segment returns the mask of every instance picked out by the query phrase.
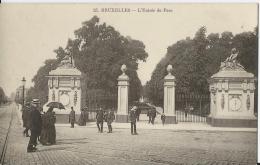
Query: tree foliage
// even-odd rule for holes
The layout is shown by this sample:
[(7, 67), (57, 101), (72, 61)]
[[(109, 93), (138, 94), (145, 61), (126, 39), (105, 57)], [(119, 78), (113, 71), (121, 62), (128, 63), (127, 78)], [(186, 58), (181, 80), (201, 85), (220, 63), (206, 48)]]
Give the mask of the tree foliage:
[(117, 78), (122, 73), (120, 69), (122, 64), (126, 64), (128, 70), (126, 72), (130, 79), (130, 99), (137, 100), (140, 96), (141, 83), (137, 75), (138, 63), (140, 61), (145, 61), (148, 56), (145, 50), (145, 46), (141, 41), (133, 39), (130, 37), (125, 37), (123, 36), (111, 26), (110, 26), (105, 23), (100, 23), (99, 18), (95, 16), (88, 21), (83, 22), (81, 27), (74, 32), (75, 36), (75, 39), (68, 39), (67, 46), (64, 48), (60, 47), (54, 51), (56, 54), (56, 60), (47, 60), (44, 66), (39, 69), (33, 80), (35, 84), (33, 93), (37, 93), (41, 95), (47, 96), (47, 80), (45, 77), (48, 73), (48, 72), (56, 67), (58, 62), (66, 55), (72, 56), (75, 61), (75, 65), (83, 74), (83, 80), (87, 89), (100, 89), (109, 93), (117, 93)]
[(4, 103), (6, 103), (7, 99), (7, 96), (6, 96), (4, 91), (2, 87), (0, 87), (0, 105)]
[(257, 54), (258, 48), (257, 49), (258, 42), (257, 31), (251, 32), (244, 32), (233, 36), (232, 32), (223, 32), (221, 35), (217, 33), (213, 33), (206, 35), (206, 27), (201, 27), (196, 33), (193, 39), (187, 38), (179, 41), (168, 47), (166, 55), (157, 65), (152, 74), (151, 80), (146, 85), (146, 94), (152, 102), (158, 105), (163, 105), (163, 80), (166, 73), (167, 75), (166, 68), (169, 63), (173, 66), (173, 74), (176, 79), (176, 93), (190, 93), (207, 94), (209, 90), (208, 78), (219, 70), (220, 63), (224, 61), (230, 54), (231, 49), (234, 47), (239, 51), (238, 61), (245, 67), (247, 71), (252, 73), (257, 76), (258, 63), (257, 65), (258, 58)]

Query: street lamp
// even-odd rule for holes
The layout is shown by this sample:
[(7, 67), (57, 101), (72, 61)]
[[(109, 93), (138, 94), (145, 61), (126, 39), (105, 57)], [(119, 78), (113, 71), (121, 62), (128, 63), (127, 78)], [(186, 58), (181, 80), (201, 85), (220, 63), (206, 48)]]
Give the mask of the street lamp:
[(24, 76), (22, 79), (22, 90), (23, 88), (22, 93), (22, 106), (24, 107), (25, 93), (25, 85), (26, 81)]

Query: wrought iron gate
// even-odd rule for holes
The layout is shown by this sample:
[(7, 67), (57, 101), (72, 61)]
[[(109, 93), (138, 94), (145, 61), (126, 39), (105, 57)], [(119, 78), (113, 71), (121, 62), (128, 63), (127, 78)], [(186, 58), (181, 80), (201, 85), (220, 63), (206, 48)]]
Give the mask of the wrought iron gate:
[(176, 116), (177, 122), (205, 122), (206, 124), (206, 117), (209, 115), (210, 111), (210, 95), (208, 94), (176, 94)]
[(105, 110), (112, 109), (110, 110), (116, 111), (117, 107), (117, 94), (105, 93), (99, 90), (90, 90), (92, 91), (88, 91), (84, 97), (84, 102), (85, 102), (83, 107), (87, 107), (86, 109), (88, 113), (88, 119), (91, 120), (95, 120), (96, 115), (96, 111), (100, 108), (101, 108)]

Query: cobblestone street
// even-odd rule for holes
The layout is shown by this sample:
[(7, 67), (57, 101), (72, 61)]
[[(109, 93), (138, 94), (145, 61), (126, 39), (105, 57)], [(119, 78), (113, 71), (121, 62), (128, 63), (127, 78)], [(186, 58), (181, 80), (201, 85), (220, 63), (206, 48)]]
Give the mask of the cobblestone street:
[(34, 153), (27, 153), (26, 149), (29, 138), (24, 137), (22, 134), (23, 129), (16, 113), (13, 120), (8, 142), (7, 151), (5, 157), (5, 164), (11, 165), (52, 164), (50, 165), (93, 164), (169, 164), (256, 164), (256, 132), (239, 132), (205, 131), (190, 131), (158, 130), (138, 129), (139, 135), (135, 136), (130, 135), (130, 130), (114, 128), (112, 134), (107, 134), (107, 128), (104, 127), (105, 133), (97, 133), (97, 129), (86, 126), (81, 127), (71, 128), (67, 125), (56, 125), (57, 137), (57, 144), (52, 146), (46, 146), (38, 145), (38, 151)]

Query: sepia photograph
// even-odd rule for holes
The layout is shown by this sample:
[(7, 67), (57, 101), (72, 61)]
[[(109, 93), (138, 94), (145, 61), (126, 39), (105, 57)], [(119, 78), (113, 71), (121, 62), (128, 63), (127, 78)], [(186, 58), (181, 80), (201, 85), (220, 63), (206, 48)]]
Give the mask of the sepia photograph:
[(257, 165), (258, 123), (258, 36), (259, 4), (255, 2), (239, 3), (194, 3), (169, 3), (75, 3), (0, 3), (0, 10), (0, 165), (151, 165)]

